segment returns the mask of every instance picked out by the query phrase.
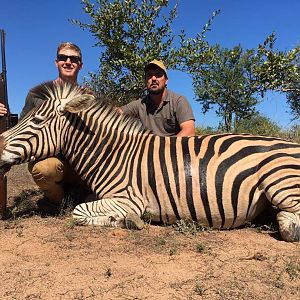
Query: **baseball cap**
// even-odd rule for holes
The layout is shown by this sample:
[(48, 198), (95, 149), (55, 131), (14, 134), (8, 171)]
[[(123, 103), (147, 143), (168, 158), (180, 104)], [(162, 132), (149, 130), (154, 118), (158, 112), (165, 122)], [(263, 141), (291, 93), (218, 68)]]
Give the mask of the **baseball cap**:
[(156, 66), (162, 70), (163, 70), (167, 78), (167, 73), (166, 68), (163, 62), (159, 60), (153, 59), (155, 60), (153, 60), (146, 65), (144, 69), (145, 71), (145, 72), (149, 70), (151, 67)]

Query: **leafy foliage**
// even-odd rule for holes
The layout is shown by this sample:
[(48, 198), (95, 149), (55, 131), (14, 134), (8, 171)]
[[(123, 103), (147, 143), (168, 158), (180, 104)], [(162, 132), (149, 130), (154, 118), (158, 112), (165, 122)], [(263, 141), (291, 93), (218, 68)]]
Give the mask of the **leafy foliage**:
[(91, 17), (92, 24), (84, 24), (77, 20), (71, 20), (82, 28), (90, 31), (97, 41), (95, 45), (101, 48), (101, 54), (99, 60), (99, 73), (90, 73), (91, 79), (90, 86), (98, 92), (107, 96), (121, 103), (126, 102), (138, 97), (143, 91), (144, 84), (143, 79), (143, 68), (145, 64), (154, 58), (160, 58), (167, 61), (169, 51), (174, 38), (170, 26), (176, 16), (177, 8), (177, 3), (169, 12), (167, 17), (161, 15), (163, 9), (168, 7), (168, 1), (160, 0), (156, 0), (150, 1), (142, 0), (140, 6), (137, 0), (117, 0), (113, 1), (99, 0), (94, 3), (89, 0), (82, 0), (83, 10)]
[(281, 131), (281, 128), (274, 122), (269, 119), (269, 118), (258, 113), (255, 113), (249, 118), (241, 120), (238, 125), (236, 131), (240, 133), (248, 133), (261, 135), (272, 136), (279, 136)]
[(199, 102), (202, 106), (203, 113), (215, 108), (216, 114), (222, 119), (218, 130), (230, 132), (236, 131), (241, 121), (248, 119), (256, 115), (256, 107), (267, 90), (280, 92), (295, 91), (290, 94), (289, 102), (294, 113), (300, 112), (299, 98), (299, 73), (295, 61), (296, 57), (299, 52), (297, 48), (286, 52), (274, 50), (275, 34), (271, 34), (265, 41), (263, 45), (259, 45), (257, 50), (253, 49), (243, 50), (241, 46), (237, 46), (232, 49), (223, 48), (219, 45), (215, 45), (205, 52), (206, 56), (206, 62), (202, 64), (202, 60), (187, 61), (187, 70), (192, 74), (194, 90)]
[[(293, 119), (299, 119), (300, 117), (300, 92), (296, 91), (291, 91), (287, 93), (287, 101), (289, 105), (293, 116), (294, 116)], [(299, 89), (300, 91), (300, 82), (299, 80), (296, 84), (295, 82), (295, 87)]]
[(294, 78), (292, 79), (290, 83), (290, 90), (287, 91), (287, 100), (291, 110), (292, 114), (294, 117), (294, 119), (299, 119), (300, 117), (300, 55), (299, 48), (300, 50), (300, 45), (296, 48), (298, 52), (295, 55), (295, 59), (294, 59), (296, 67), (297, 72)]
[(168, 69), (180, 70), (191, 75), (195, 93), (204, 113), (211, 109), (215, 109), (217, 114), (221, 119), (219, 131), (236, 131), (241, 121), (255, 115), (257, 105), (267, 90), (283, 92), (288, 92), (288, 101), (295, 116), (299, 118), (300, 110), (299, 68), (296, 62), (299, 57), (299, 47), (288, 51), (278, 51), (274, 49), (275, 33), (271, 34), (258, 49), (251, 49), (245, 50), (239, 45), (231, 49), (223, 48), (219, 45), (211, 46), (205, 41), (205, 33), (210, 30), (213, 20), (221, 11), (214, 12), (208, 21), (194, 38), (188, 37), (183, 29), (179, 35), (175, 35), (172, 30), (172, 25), (177, 15), (178, 0), (81, 0), (84, 12), (89, 15), (91, 22), (86, 24), (78, 20), (70, 20), (75, 24), (90, 32), (96, 41), (95, 46), (99, 47), (99, 70), (95, 73), (90, 73), (90, 80), (85, 83), (96, 92), (103, 95), (116, 105), (121, 105), (139, 97), (145, 93), (144, 86), (144, 65), (155, 58), (163, 60)]
[(288, 129), (284, 130), (280, 132), (279, 137), (280, 137), (287, 140), (293, 141), (299, 143), (300, 143), (300, 125), (294, 125)]
[(300, 92), (299, 87), (295, 87), (295, 83), (299, 81), (299, 71), (295, 62), (299, 53), (300, 48), (298, 47), (289, 51), (279, 51), (274, 49), (275, 38), (275, 34), (273, 33), (264, 41), (263, 45), (259, 45), (257, 54), (260, 58), (261, 63), (256, 68), (256, 73), (258, 77), (260, 85), (262, 86), (262, 90), (269, 90), (283, 92), (296, 91)]
[(241, 46), (237, 46), (232, 49), (222, 48), (218, 45), (211, 48), (207, 61), (199, 67), (195, 67), (196, 61), (192, 63), (189, 69), (192, 75), (195, 93), (198, 98), (197, 100), (202, 106), (203, 113), (205, 113), (214, 107), (217, 115), (221, 117), (223, 122), (221, 126), (220, 130), (231, 131), (235, 129), (240, 121), (246, 117), (250, 116), (255, 113), (255, 107), (259, 101), (254, 95), (258, 94), (260, 90), (258, 85), (254, 67), (258, 62), (258, 58), (253, 50), (248, 50), (244, 51)]
[(263, 45), (259, 45), (258, 50), (259, 55), (263, 58), (263, 62), (257, 69), (257, 74), (259, 77), (260, 82), (264, 90), (270, 90), (287, 93), (287, 100), (295, 120), (300, 117), (300, 71), (300, 46), (297, 47), (288, 51), (280, 51), (274, 50), (275, 36), (273, 32), (265, 41)]
[(217, 129), (210, 126), (205, 127), (199, 126), (195, 128), (195, 133), (196, 135), (200, 135), (215, 134), (221, 132), (217, 130)]
[[(163, 60), (169, 69), (176, 69), (180, 70), (184, 69), (186, 59), (197, 56), (199, 58), (204, 50), (208, 48), (207, 44), (203, 39), (205, 33), (211, 25), (212, 20), (219, 12), (214, 13), (212, 17), (195, 39), (187, 38), (183, 30), (179, 36), (175, 36), (172, 31), (171, 26), (177, 15), (177, 8), (178, 2), (176, 1), (173, 7), (169, 7), (169, 0), (113, 0), (115, 1), (101, 0), (94, 1), (88, 0), (82, 0), (83, 10), (91, 17), (91, 24), (85, 24), (77, 20), (70, 20), (75, 24), (79, 25), (82, 29), (87, 30), (94, 36), (97, 41), (95, 45), (100, 48), (99, 69), (98, 73), (90, 73), (91, 80), (88, 83), (92, 89), (101, 94), (105, 95), (118, 105), (123, 104), (139, 97), (144, 93), (144, 65), (155, 58)], [(179, 42), (175, 43), (175, 38), (179, 38)], [(177, 43), (178, 47), (174, 47)]]

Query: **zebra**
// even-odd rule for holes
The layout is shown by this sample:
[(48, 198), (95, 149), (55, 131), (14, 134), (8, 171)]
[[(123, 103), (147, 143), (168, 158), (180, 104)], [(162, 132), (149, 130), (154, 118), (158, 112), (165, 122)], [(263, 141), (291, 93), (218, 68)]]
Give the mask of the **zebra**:
[(226, 133), (191, 137), (166, 137), (156, 136), (142, 127), (139, 121), (120, 113), (81, 87), (44, 83), (38, 92), (48, 99), (14, 127), (0, 135), (0, 170), (6, 170), (8, 166), (62, 154), (78, 174), (87, 184), (95, 194), (96, 198), (89, 202), (83, 201), (73, 209), (73, 217), (80, 224), (119, 227), (134, 227), (140, 229), (144, 227), (143, 215), (150, 214), (154, 223), (171, 224), (181, 219), (190, 219), (208, 227), (221, 229), (236, 228), (252, 220), (271, 203), (278, 210), (277, 219), (282, 238), (286, 241), (300, 241), (300, 145), (273, 137)]

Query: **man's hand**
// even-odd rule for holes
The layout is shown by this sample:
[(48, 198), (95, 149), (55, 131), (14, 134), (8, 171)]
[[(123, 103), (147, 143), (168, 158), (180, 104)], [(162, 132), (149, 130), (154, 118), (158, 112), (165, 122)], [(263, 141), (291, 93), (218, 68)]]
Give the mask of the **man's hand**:
[(5, 116), (7, 113), (7, 109), (1, 102), (0, 104), (0, 117)]

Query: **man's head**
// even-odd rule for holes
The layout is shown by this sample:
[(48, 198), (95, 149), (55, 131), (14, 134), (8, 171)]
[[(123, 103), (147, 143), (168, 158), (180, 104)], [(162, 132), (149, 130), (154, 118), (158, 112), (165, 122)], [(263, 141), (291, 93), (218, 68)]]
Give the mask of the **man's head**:
[(145, 66), (145, 80), (147, 89), (150, 95), (151, 94), (158, 95), (163, 93), (167, 85), (168, 79), (166, 69), (162, 61), (157, 60), (153, 60)]
[(82, 56), (80, 48), (76, 45), (70, 42), (63, 42), (58, 46), (57, 51), (57, 56), (55, 62), (56, 65), (58, 69), (59, 74), (59, 78), (65, 81), (72, 83), (76, 83), (78, 74), (83, 65), (82, 60)]

